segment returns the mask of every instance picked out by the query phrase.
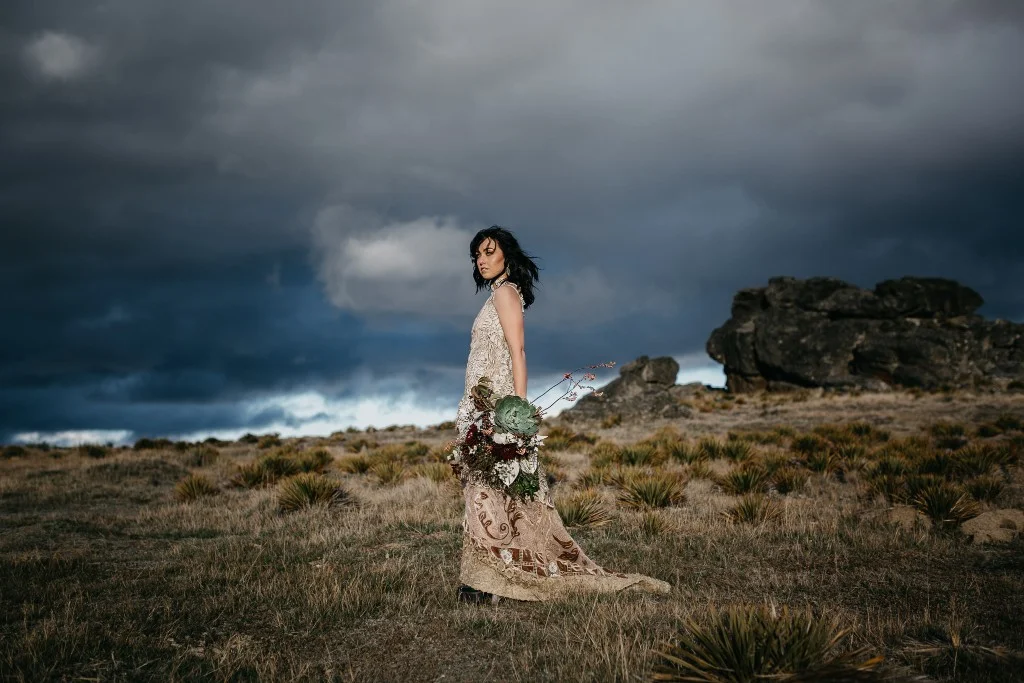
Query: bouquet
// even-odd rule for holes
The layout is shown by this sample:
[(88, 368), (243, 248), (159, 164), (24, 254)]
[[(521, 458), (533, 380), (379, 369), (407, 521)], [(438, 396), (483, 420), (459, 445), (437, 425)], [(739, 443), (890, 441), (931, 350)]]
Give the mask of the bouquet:
[[(450, 443), (448, 460), (458, 477), (464, 468), (491, 487), (516, 500), (525, 501), (535, 498), (540, 489), (539, 468), (539, 447), (546, 436), (538, 434), (540, 423), (546, 410), (563, 398), (573, 401), (578, 397), (574, 390), (581, 382), (572, 383), (572, 373), (565, 373), (562, 380), (543, 393), (537, 400), (566, 380), (570, 380), (570, 389), (544, 410), (517, 395), (495, 396), (488, 376), (482, 376), (470, 392), (476, 413), (463, 438)], [(588, 368), (612, 367), (614, 362), (588, 366)], [(583, 379), (592, 380), (596, 376), (588, 372)]]

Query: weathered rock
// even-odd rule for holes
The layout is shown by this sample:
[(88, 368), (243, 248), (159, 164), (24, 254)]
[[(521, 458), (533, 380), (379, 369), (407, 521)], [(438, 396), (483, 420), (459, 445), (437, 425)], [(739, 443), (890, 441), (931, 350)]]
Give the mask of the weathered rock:
[(560, 417), (568, 423), (584, 420), (600, 420), (612, 414), (619, 414), (624, 420), (657, 417), (669, 418), (690, 417), (690, 409), (680, 404), (680, 397), (698, 391), (692, 384), (676, 386), (675, 381), (680, 366), (673, 358), (666, 356), (652, 359), (645, 355), (621, 367), (619, 376), (600, 389), (601, 397), (590, 393), (583, 396), (570, 408), (560, 412)]
[(960, 527), (964, 534), (971, 536), (973, 541), (977, 543), (996, 543), (1012, 541), (1024, 528), (1024, 511), (1013, 509), (1003, 509), (983, 513), (963, 523)]
[(987, 321), (973, 312), (984, 302), (978, 293), (949, 279), (908, 277), (881, 282), (872, 290), (865, 290), (835, 278), (818, 277), (801, 280), (790, 277), (772, 277), (767, 287), (740, 290), (733, 298), (731, 319), (711, 333), (706, 349), (712, 358), (724, 364), (728, 390), (736, 392), (814, 387), (856, 387), (878, 391), (898, 386), (928, 388), (961, 388), (1024, 379), (1024, 325), (1003, 320)]

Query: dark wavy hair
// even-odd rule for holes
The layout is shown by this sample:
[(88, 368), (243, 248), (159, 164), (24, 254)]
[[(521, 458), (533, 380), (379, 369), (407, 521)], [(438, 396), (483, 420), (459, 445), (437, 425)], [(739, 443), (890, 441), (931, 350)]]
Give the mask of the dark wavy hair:
[(519, 287), (524, 299), (525, 308), (529, 308), (536, 298), (533, 291), (535, 281), (539, 281), (539, 270), (532, 257), (525, 253), (512, 233), (503, 227), (495, 225), (479, 231), (471, 241), (469, 251), (474, 265), (473, 272), (477, 293), (484, 287), (488, 287), (504, 273), (500, 273), (491, 279), (485, 279), (476, 268), (476, 253), (481, 243), (488, 238), (493, 239), (500, 247), (504, 255), (508, 279)]

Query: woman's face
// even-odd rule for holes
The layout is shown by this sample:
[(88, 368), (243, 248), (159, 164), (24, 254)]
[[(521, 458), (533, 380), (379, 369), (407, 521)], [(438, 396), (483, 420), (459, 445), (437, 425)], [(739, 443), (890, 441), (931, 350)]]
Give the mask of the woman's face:
[(492, 238), (485, 238), (479, 246), (475, 258), (477, 268), (481, 275), (485, 279), (492, 279), (497, 277), (504, 271), (505, 265), (505, 260), (503, 252), (497, 242)]

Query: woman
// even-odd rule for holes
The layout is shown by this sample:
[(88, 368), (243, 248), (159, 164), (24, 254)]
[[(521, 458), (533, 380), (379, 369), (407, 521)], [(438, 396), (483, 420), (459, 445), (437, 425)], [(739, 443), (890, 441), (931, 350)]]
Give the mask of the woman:
[[(498, 601), (501, 597), (533, 601), (562, 596), (574, 590), (615, 591), (640, 588), (664, 593), (671, 589), (668, 583), (639, 574), (619, 573), (605, 570), (590, 559), (568, 534), (551, 500), (544, 471), (539, 471), (540, 491), (535, 499), (523, 504), (475, 480), (463, 467), (460, 474), (465, 501), (459, 599), (472, 602)], [(478, 232), (469, 245), (477, 291), (486, 286), (491, 292), (473, 323), (464, 392), (455, 423), (462, 439), (473, 419), (474, 407), (470, 392), (482, 376), (489, 376), (495, 397), (514, 394), (526, 399), (527, 369), (524, 339), (524, 312), (534, 301), (533, 282), (539, 279), (537, 267), (508, 230), (495, 226)]]

